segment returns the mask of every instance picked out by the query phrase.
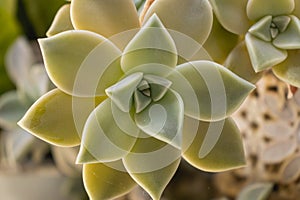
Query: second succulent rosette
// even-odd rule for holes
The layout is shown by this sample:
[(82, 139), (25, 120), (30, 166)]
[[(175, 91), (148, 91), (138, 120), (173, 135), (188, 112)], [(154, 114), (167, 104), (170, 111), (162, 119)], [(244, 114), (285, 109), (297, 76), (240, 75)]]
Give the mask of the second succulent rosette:
[(207, 0), (188, 0), (184, 1), (158, 0), (151, 5), (140, 26), (137, 12), (132, 0), (90, 0), (86, 1), (72, 0), (70, 4), (64, 6), (58, 13), (48, 33), (49, 37), (39, 41), (48, 75), (57, 88), (51, 91), (38, 100), (28, 111), (18, 124), (38, 137), (52, 144), (67, 147), (80, 145), (80, 151), (76, 162), (83, 164), (83, 177), (86, 189), (91, 199), (111, 199), (126, 193), (138, 184), (148, 192), (153, 199), (159, 199), (164, 189), (176, 171), (182, 157), (192, 165), (202, 170), (216, 172), (238, 167), (244, 165), (244, 151), (239, 132), (233, 121), (228, 117), (235, 111), (254, 87), (251, 83), (247, 82), (219, 64), (206, 60), (189, 61), (192, 55), (187, 55), (187, 45), (192, 40), (200, 49), (210, 33), (212, 25), (212, 10)]
[[(299, 61), (300, 37), (300, 0), (239, 0), (223, 0), (225, 1), (210, 0), (212, 6), (217, 19), (224, 28), (230, 32), (240, 36), (241, 42), (231, 51), (224, 64), (234, 71), (247, 79), (256, 82), (261, 76), (261, 72), (267, 69), (271, 69), (278, 78), (293, 86), (300, 87), (300, 83), (299, 79), (300, 73)], [(223, 36), (215, 34), (214, 40)]]

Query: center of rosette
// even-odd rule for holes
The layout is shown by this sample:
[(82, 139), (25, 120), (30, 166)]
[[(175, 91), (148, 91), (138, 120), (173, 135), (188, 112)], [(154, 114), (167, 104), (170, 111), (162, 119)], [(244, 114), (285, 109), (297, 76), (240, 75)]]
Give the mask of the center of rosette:
[(170, 87), (172, 82), (162, 77), (150, 74), (144, 74), (139, 72), (130, 75), (123, 79), (117, 83), (106, 89), (106, 93), (112, 100), (112, 102), (118, 106), (118, 108), (125, 112), (129, 112), (133, 105), (136, 113), (139, 113), (145, 109), (152, 102), (157, 102), (163, 98)]
[(259, 38), (265, 41), (271, 41), (277, 37), (278, 35), (286, 30), (291, 20), (292, 19), (288, 16), (283, 15), (281, 16), (275, 16), (277, 17), (270, 16), (266, 16), (261, 19), (256, 23), (249, 29), (249, 32)]

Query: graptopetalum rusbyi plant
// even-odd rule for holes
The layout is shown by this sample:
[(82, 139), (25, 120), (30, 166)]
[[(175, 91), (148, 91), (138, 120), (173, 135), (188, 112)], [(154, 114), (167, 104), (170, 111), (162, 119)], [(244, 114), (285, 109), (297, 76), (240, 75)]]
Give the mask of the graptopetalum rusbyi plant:
[(39, 99), (28, 111), (19, 123), (20, 126), (40, 138), (52, 144), (67, 147), (80, 145), (77, 163), (83, 164), (83, 178), (86, 190), (91, 199), (110, 199), (125, 194), (138, 184), (148, 192), (153, 199), (159, 199), (164, 189), (178, 168), (181, 157), (192, 165), (202, 170), (214, 172), (235, 168), (244, 165), (244, 152), (239, 132), (233, 120), (229, 117), (239, 106), (254, 87), (251, 83), (247, 82), (219, 64), (208, 60), (202, 60), (205, 51), (201, 47), (209, 35), (212, 26), (213, 14), (208, 0), (156, 0), (143, 15), (140, 23), (136, 9), (132, 0), (73, 0), (68, 4), (63, 6), (58, 12), (48, 33), (48, 38), (39, 40), (47, 72), (51, 80), (58, 87)]
[[(224, 64), (227, 67), (244, 78), (251, 81), (257, 81), (261, 76), (261, 72), (271, 68), (276, 76), (287, 83), (296, 87), (300, 87), (300, 50), (300, 0), (267, 0), (263, 1), (257, 0), (243, 0), (239, 1), (233, 0), (226, 0), (222, 1), (216, 0), (210, 0), (212, 6), (216, 17), (221, 25), (228, 31), (234, 34), (239, 35), (241, 39), (239, 44), (231, 51)], [(223, 35), (217, 35), (213, 40)]]

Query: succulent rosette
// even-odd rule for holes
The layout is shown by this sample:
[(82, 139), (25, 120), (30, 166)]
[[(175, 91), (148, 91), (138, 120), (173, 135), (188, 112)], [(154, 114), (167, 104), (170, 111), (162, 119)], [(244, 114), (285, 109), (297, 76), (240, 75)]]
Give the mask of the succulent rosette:
[(214, 0), (210, 0), (211, 4), (218, 19), (224, 28), (233, 33), (242, 36), (242, 41), (230, 54), (224, 64), (249, 80), (258, 79), (254, 72), (260, 72), (265, 70), (271, 68), (275, 75), (282, 80), (297, 87), (300, 87), (300, 68), (299, 64), (300, 50), (300, 1), (298, 0), (243, 0), (239, 1), (235, 0), (226, 0), (222, 1)]
[(193, 60), (204, 55), (201, 46), (209, 35), (212, 25), (212, 10), (208, 0), (156, 0), (147, 11), (140, 24), (133, 0), (73, 0), (59, 10), (48, 33), (48, 38), (39, 40), (42, 51), (46, 69), (51, 80), (58, 87), (39, 99), (28, 111), (19, 123), (20, 126), (40, 138), (54, 145), (69, 147), (80, 145), (77, 163), (83, 164), (83, 178), (86, 189), (91, 199), (111, 199), (126, 193), (138, 184), (145, 189), (153, 199), (159, 199), (164, 189), (176, 171), (182, 158), (201, 170), (216, 172), (244, 166), (244, 155), (242, 142), (236, 125), (228, 116), (236, 110), (246, 97), (255, 88), (252, 84), (239, 77), (221, 65), (208, 60)]

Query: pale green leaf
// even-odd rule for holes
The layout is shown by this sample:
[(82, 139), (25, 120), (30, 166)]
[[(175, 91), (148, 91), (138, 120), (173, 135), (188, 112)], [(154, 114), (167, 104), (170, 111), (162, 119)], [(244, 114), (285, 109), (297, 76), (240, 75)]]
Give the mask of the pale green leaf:
[(259, 72), (271, 67), (285, 60), (287, 56), (287, 54), (286, 50), (282, 50), (277, 48), (270, 43), (271, 42), (266, 42), (256, 37), (249, 33), (247, 33), (245, 38), (246, 44), (250, 58), (253, 67), (256, 72)]
[[(212, 30), (207, 40), (204, 44), (203, 46), (206, 51), (208, 51), (208, 52), (212, 59), (213, 60), (218, 63), (223, 63), (231, 50), (237, 45), (239, 39), (238, 35), (232, 33), (223, 28), (219, 21), (215, 18), (214, 22), (213, 20), (213, 25)], [(199, 58), (201, 59), (196, 59), (199, 60), (206, 60), (208, 59)]]
[(282, 49), (299, 49), (300, 47), (300, 20), (295, 16), (290, 16), (291, 20), (286, 30), (278, 35), (273, 41), (274, 46), (275, 46)]
[(195, 167), (202, 170), (211, 172), (215, 172), (227, 170), (240, 167), (245, 165), (245, 160), (243, 146), (241, 136), (239, 131), (233, 120), (230, 118), (221, 121), (213, 122), (203, 122), (187, 117), (186, 116), (183, 131), (183, 158)]
[(215, 13), (219, 21), (225, 29), (236, 34), (245, 34), (250, 26), (250, 22), (246, 14), (246, 8), (248, 0), (221, 0), (223, 1), (217, 0), (210, 0), (211, 3)]
[(43, 64), (36, 64), (31, 67), (28, 73), (28, 76), (26, 81), (20, 89), (21, 90), (31, 98), (29, 99), (34, 101), (36, 100), (42, 95), (46, 93), (49, 89), (50, 81), (47, 75), (47, 73)]
[(254, 183), (256, 184), (249, 185), (244, 188), (240, 193), (237, 198), (237, 200), (266, 200), (268, 199), (273, 187), (273, 184), (269, 183)]
[(135, 73), (128, 76), (123, 79), (112, 86), (106, 89), (107, 94), (114, 103), (120, 109), (124, 112), (128, 112), (131, 108), (133, 99), (132, 97), (134, 93), (134, 92), (141, 81), (143, 77), (143, 73), (139, 72), (141, 73)]
[(270, 42), (272, 38), (271, 35), (270, 29), (272, 22), (272, 16), (265, 16), (253, 25), (249, 30), (250, 33), (259, 38), (265, 41)]
[(34, 64), (35, 60), (34, 54), (28, 41), (23, 37), (18, 37), (15, 42), (11, 45), (6, 54), (5, 60), (6, 68), (7, 72), (10, 77), (11, 80), (15, 83), (18, 88), (22, 88), (22, 86), (29, 80), (27, 80), (30, 67)]
[[(95, 106), (95, 100), (92, 98), (78, 98), (70, 96), (64, 93), (57, 89), (55, 89), (42, 96), (39, 100), (35, 102), (27, 112), (23, 118), (18, 123), (19, 126), (36, 136), (45, 141), (55, 145), (62, 146), (75, 146), (80, 144), (80, 139), (83, 126), (89, 114)], [(76, 108), (72, 108), (75, 104)], [(80, 113), (80, 117), (78, 117), (78, 113)], [(90, 106), (91, 103), (94, 106)]]
[(212, 25), (213, 21), (213, 16), (212, 9), (208, 1), (209, 0), (186, 0), (182, 1), (166, 0), (156, 0), (151, 6), (147, 12), (144, 19), (145, 24), (151, 17), (155, 12), (168, 30), (169, 29), (179, 32), (188, 36), (192, 38), (202, 45), (208, 37), (211, 30)]
[(248, 81), (252, 83), (255, 83), (262, 77), (263, 73), (261, 72), (256, 73), (253, 68), (252, 65), (245, 42), (246, 41), (244, 41), (239, 44), (231, 51), (226, 60), (224, 64), (227, 68), (237, 75)]
[[(67, 93), (77, 96), (86, 96), (105, 95), (103, 85), (110, 85), (120, 78), (121, 72), (118, 62), (113, 62), (120, 56), (121, 52), (109, 41), (103, 37), (94, 33), (87, 31), (66, 31), (51, 37), (39, 40), (46, 68), (50, 78), (58, 88)], [(106, 76), (110, 71), (109, 78)]]
[(103, 36), (108, 38), (113, 35), (132, 29), (139, 27), (139, 21), (136, 9), (133, 0), (100, 0), (84, 0), (86, 1), (78, 0), (71, 0), (71, 16), (72, 22), (75, 28), (81, 30), (88, 30), (97, 33)]
[(180, 150), (172, 146), (150, 137), (151, 138), (142, 138), (138, 139), (130, 154), (127, 155), (123, 160), (125, 167), (133, 179), (144, 189), (149, 193), (154, 200), (159, 200), (162, 193), (165, 188), (175, 173), (178, 167), (180, 160), (181, 155)]
[(290, 50), (292, 51), (288, 51), (288, 55), (287, 59), (283, 62), (273, 67), (272, 69), (275, 75), (282, 80), (288, 83), (297, 87), (300, 87), (300, 78), (299, 80), (300, 74), (300, 50)]
[(2, 128), (8, 130), (13, 128), (17, 126), (17, 122), (21, 119), (22, 115), (24, 115), (26, 111), (26, 107), (20, 100), (18, 95), (16, 91), (11, 91), (1, 95), (0, 100), (0, 124)]
[(147, 134), (157, 139), (165, 142), (174, 146), (179, 149), (181, 148), (182, 136), (182, 130), (184, 114), (184, 106), (181, 98), (179, 94), (175, 91), (169, 90), (160, 101), (154, 102), (152, 103), (144, 110), (142, 112), (135, 115), (135, 119), (138, 127), (142, 130)]
[[(137, 185), (128, 174), (127, 172), (122, 171), (113, 168), (108, 165), (112, 163), (97, 163), (95, 164), (85, 164), (83, 167), (83, 179), (86, 190), (91, 200), (104, 200), (113, 199), (117, 197), (121, 196), (127, 193)], [(120, 162), (122, 161), (117, 161)]]
[(130, 42), (125, 49), (121, 61), (122, 70), (126, 72), (135, 67), (145, 64), (157, 63), (171, 67), (175, 67), (177, 63), (177, 58), (176, 47), (172, 38), (159, 19), (155, 13), (147, 22)]
[(150, 74), (146, 74), (145, 76), (144, 74), (144, 79), (149, 85), (149, 93), (151, 97), (154, 102), (158, 101), (162, 98), (164, 97), (164, 96), (167, 92), (172, 84), (173, 83), (164, 78), (157, 76), (152, 75)]
[(33, 149), (37, 147), (37, 145), (33, 142), (37, 140), (34, 136), (28, 133), (22, 129), (18, 127), (15, 128), (10, 130), (6, 132), (3, 132), (1, 138), (3, 142), (3, 144), (1, 144), (2, 157), (3, 161), (5, 159), (10, 164), (22, 161), (22, 160), (27, 158), (28, 154), (32, 153)]
[(300, 0), (294, 0), (295, 2), (295, 8), (293, 12), (293, 14), (299, 18), (300, 18)]
[(295, 5), (294, 0), (275, 0), (277, 1), (271, 0), (248, 0), (247, 9), (247, 14), (250, 20), (258, 20), (263, 17), (267, 15), (277, 16), (280, 15), (286, 15), (291, 13), (295, 7)]
[[(81, 148), (77, 159), (77, 163), (85, 163), (94, 162), (96, 158), (97, 162), (109, 162), (118, 160), (127, 155), (133, 146), (136, 140), (136, 137), (133, 137), (120, 128), (116, 122), (119, 119), (114, 116), (112, 110), (112, 101), (109, 99), (107, 99), (99, 105), (91, 114), (87, 120), (84, 128), (82, 137)], [(89, 158), (94, 157), (95, 159), (90, 160), (86, 158), (86, 152), (88, 157)]]
[(55, 18), (54, 18), (52, 23), (46, 34), (49, 37), (67, 30), (73, 30), (74, 28), (71, 21), (70, 14), (70, 4), (66, 4), (60, 8), (56, 14)]
[(247, 96), (254, 88), (252, 84), (239, 77), (224, 67), (216, 63), (209, 61), (192, 61), (194, 62), (187, 63), (177, 66), (176, 70), (180, 74), (173, 73), (167, 78), (173, 82), (171, 88), (178, 92), (183, 100), (185, 109), (185, 114), (194, 118), (207, 121), (214, 121), (222, 119), (233, 113), (237, 109)]

